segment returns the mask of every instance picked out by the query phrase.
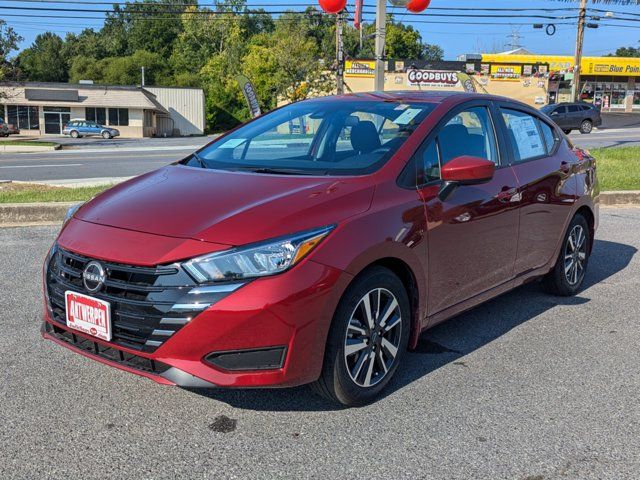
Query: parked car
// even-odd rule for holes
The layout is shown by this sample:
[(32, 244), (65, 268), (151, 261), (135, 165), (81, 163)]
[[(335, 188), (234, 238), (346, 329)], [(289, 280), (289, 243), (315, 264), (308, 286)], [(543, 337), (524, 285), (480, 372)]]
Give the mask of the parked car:
[(17, 125), (13, 124), (7, 124), (8, 134), (11, 135), (15, 135), (20, 134), (20, 130)]
[(0, 118), (0, 137), (7, 137), (11, 134), (10, 133), (8, 126), (4, 121), (4, 119)]
[(602, 121), (599, 108), (591, 104), (583, 102), (575, 103), (560, 103), (547, 105), (539, 109), (548, 116), (568, 135), (572, 130), (577, 129), (583, 134), (587, 134), (591, 133), (594, 127), (598, 127), (602, 125)]
[(63, 135), (69, 135), (73, 138), (77, 138), (85, 136), (101, 136), (106, 139), (108, 139), (119, 136), (120, 134), (119, 130), (101, 125), (95, 122), (82, 120), (72, 120), (63, 127)]
[[(582, 287), (598, 221), (598, 186), (594, 158), (574, 146), (547, 117), (527, 105), (501, 97), (457, 92), (381, 92), (306, 100), (274, 110), (226, 134), (181, 161), (123, 183), (70, 210), (44, 265), (46, 304), (42, 336), (94, 359), (162, 383), (190, 387), (283, 387), (311, 383), (318, 393), (343, 405), (359, 405), (377, 397), (399, 368), (407, 349), (415, 348), (422, 331), (522, 284), (541, 278), (546, 289), (556, 295), (574, 295)], [(304, 135), (290, 130), (291, 122), (305, 126)]]

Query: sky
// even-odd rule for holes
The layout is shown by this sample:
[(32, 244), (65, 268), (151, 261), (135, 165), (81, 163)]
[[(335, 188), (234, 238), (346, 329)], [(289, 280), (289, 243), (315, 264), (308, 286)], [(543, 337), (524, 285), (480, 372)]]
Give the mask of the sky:
[[(455, 59), (457, 55), (464, 53), (477, 53), (506, 50), (512, 48), (507, 45), (512, 42), (507, 36), (513, 33), (520, 34), (519, 44), (535, 53), (573, 55), (577, 28), (572, 23), (576, 20), (538, 20), (513, 18), (489, 19), (473, 18), (455, 19), (463, 22), (500, 22), (506, 25), (456, 25), (434, 23), (440, 21), (452, 21), (447, 17), (429, 18), (415, 16), (401, 7), (393, 7), (388, 3), (388, 11), (393, 12), (397, 20), (413, 25), (421, 34), (424, 42), (438, 44), (445, 50), (445, 59)], [(102, 20), (88, 17), (103, 17), (100, 13), (80, 13), (84, 9), (109, 9), (108, 5), (100, 4), (101, 0), (86, 0), (84, 6), (54, 2), (31, 3), (16, 1), (0, 0), (0, 16), (24, 38), (20, 48), (28, 47), (37, 34), (49, 30), (63, 36), (67, 32), (78, 32), (87, 27), (100, 28)], [(622, 28), (618, 26), (602, 26), (597, 29), (586, 29), (584, 55), (603, 55), (614, 52), (616, 48), (623, 46), (640, 46), (640, 21), (631, 28)], [(525, 1), (521, 0), (433, 0), (427, 12), (445, 13), (432, 8), (453, 7), (490, 7), (521, 8), (532, 4), (537, 8), (557, 8), (577, 6), (579, 1), (566, 3), (550, 0)], [(294, 9), (301, 9), (293, 5), (304, 3), (313, 3), (313, 0), (247, 0), (250, 7), (288, 4)], [(627, 6), (596, 4), (595, 8), (620, 12), (628, 12), (640, 14), (640, 6)], [(544, 30), (534, 30), (531, 24), (535, 22), (558, 22), (556, 34), (549, 37)], [(31, 11), (18, 9), (28, 7), (78, 8), (78, 13)], [(371, 10), (375, 9), (375, 0), (365, 0), (365, 9)], [(353, 11), (354, 0), (348, 0), (348, 8)], [(36, 15), (36, 18), (18, 17), (14, 15)], [(51, 15), (61, 15), (72, 18), (52, 18)], [(527, 25), (507, 25), (510, 21), (514, 23), (527, 23)], [(566, 12), (553, 12), (548, 15), (562, 15)], [(201, 5), (211, 4), (211, 0), (204, 0)], [(287, 7), (270, 7), (281, 10)], [(474, 14), (474, 10), (466, 13)]]

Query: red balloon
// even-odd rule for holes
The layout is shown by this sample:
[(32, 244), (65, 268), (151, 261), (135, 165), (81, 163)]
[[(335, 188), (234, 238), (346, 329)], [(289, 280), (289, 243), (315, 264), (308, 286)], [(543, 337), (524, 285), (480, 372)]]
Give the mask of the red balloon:
[(431, 0), (411, 0), (407, 3), (406, 8), (410, 11), (416, 13), (422, 12), (424, 10), (429, 6)]
[(323, 11), (327, 13), (334, 14), (341, 12), (346, 6), (348, 0), (318, 0), (318, 2)]

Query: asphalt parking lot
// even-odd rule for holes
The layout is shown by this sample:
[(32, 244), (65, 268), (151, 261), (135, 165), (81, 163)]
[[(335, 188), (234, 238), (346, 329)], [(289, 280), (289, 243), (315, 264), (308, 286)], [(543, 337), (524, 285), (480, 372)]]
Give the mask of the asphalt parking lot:
[(431, 330), (422, 337), (418, 350), (410, 354), (384, 398), (364, 408), (337, 411), (304, 389), (194, 392), (158, 385), (152, 381), (96, 363), (40, 338), (40, 264), (57, 230), (53, 227), (0, 228), (0, 478), (408, 478), (443, 479), (636, 479), (640, 470), (640, 322), (638, 292), (640, 285), (640, 209), (604, 209), (584, 292), (572, 299), (546, 296), (532, 283)]

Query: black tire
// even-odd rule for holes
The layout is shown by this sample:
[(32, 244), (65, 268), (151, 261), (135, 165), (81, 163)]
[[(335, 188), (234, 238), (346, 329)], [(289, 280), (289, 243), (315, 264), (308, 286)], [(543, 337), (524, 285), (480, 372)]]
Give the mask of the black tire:
[(75, 139), (78, 138), (79, 138), (79, 134), (77, 130), (76, 132), (75, 130), (70, 132), (70, 136)]
[(105, 139), (111, 139), (111, 135), (108, 131), (104, 131), (103, 133), (102, 131), (102, 137)]
[(588, 120), (584, 120), (581, 124), (580, 129), (581, 134), (589, 134), (592, 132), (593, 128), (593, 123), (592, 121), (587, 119)]
[(572, 129), (563, 129), (563, 132), (568, 135), (569, 134), (572, 132)]
[[(311, 386), (314, 391), (329, 400), (347, 406), (356, 406), (365, 404), (376, 398), (394, 375), (406, 351), (410, 332), (411, 312), (408, 295), (400, 279), (388, 269), (376, 266), (368, 269), (361, 273), (346, 290), (337, 307), (328, 336), (321, 375)], [(356, 334), (357, 338), (352, 338), (357, 319), (365, 316), (365, 297), (381, 304), (379, 308), (373, 307), (377, 312), (371, 311), (375, 326), (372, 330), (362, 323), (361, 334)], [(345, 351), (347, 343), (360, 345), (364, 341), (367, 346), (356, 352), (349, 354)], [(394, 297), (397, 305), (386, 321), (383, 313), (392, 309)], [(393, 357), (393, 349), (387, 348), (392, 343), (398, 346)], [(353, 367), (347, 366), (351, 361), (355, 362)]]
[[(543, 289), (549, 293), (560, 296), (573, 296), (579, 292), (583, 284), (590, 254), (591, 244), (591, 234), (588, 223), (582, 214), (576, 214), (569, 225), (564, 237), (561, 249), (556, 263), (554, 267), (543, 279)], [(575, 250), (572, 250), (570, 242), (574, 242), (572, 235), (576, 229), (582, 230), (584, 237), (578, 246), (578, 254), (574, 254)], [(570, 270), (571, 274), (567, 272), (567, 264), (573, 260), (576, 265), (575, 270), (577, 273), (574, 280), (573, 274), (574, 270)], [(583, 252), (584, 258), (580, 261), (578, 261)], [(575, 255), (570, 259), (567, 258), (571, 255)], [(580, 247), (584, 246), (584, 250)]]

